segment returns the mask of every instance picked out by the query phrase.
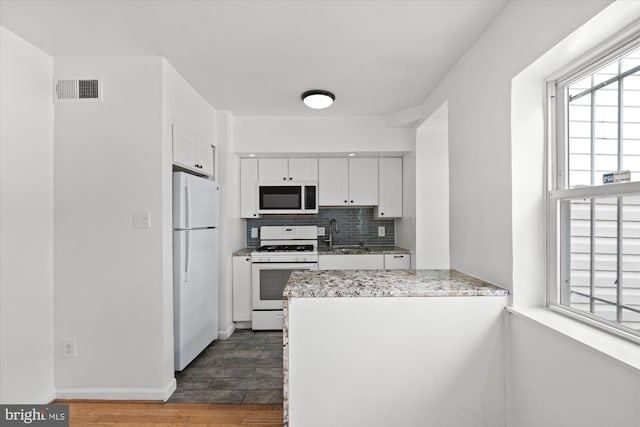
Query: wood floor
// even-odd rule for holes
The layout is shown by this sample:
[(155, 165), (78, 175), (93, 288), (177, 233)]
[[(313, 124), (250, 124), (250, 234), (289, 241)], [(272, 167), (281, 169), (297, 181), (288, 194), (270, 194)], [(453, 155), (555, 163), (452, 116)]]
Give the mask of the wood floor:
[(97, 402), (58, 402), (69, 404), (70, 426), (113, 426), (117, 427), (144, 426), (174, 427), (179, 426), (271, 426), (283, 424), (283, 409), (282, 404), (237, 405), (166, 403)]

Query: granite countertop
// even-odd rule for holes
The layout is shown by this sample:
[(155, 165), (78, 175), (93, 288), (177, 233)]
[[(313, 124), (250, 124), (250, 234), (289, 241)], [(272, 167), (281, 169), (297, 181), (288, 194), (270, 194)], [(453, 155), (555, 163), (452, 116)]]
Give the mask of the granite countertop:
[(323, 270), (319, 271), (293, 271), (284, 292), (284, 298), (365, 297), (427, 297), (450, 296), (499, 296), (508, 295), (508, 291), (474, 277), (452, 270)]
[(256, 248), (252, 247), (246, 247), (233, 252), (232, 256), (250, 256), (252, 252), (256, 250)]
[[(404, 248), (396, 246), (366, 246), (362, 247), (358, 246), (334, 246), (333, 248), (323, 247), (319, 247), (318, 250), (319, 255), (332, 255), (355, 254), (408, 254), (411, 252)], [(345, 253), (345, 249), (347, 251), (354, 251), (354, 253)]]

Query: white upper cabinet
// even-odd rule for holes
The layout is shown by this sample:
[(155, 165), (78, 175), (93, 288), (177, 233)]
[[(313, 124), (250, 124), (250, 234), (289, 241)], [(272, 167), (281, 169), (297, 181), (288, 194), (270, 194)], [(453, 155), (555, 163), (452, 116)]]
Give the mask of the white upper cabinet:
[(261, 158), (259, 161), (259, 181), (318, 181), (318, 158), (293, 158), (289, 159), (277, 158)]
[(258, 159), (252, 158), (244, 158), (240, 160), (240, 187), (240, 208), (241, 218), (258, 218), (258, 197), (257, 193), (258, 171)]
[(197, 148), (194, 141), (183, 135), (176, 134), (177, 128), (174, 124), (172, 131), (173, 147), (173, 163), (186, 167), (191, 167), (197, 163)]
[(382, 219), (387, 218), (397, 218), (402, 217), (403, 199), (403, 191), (402, 158), (379, 158), (379, 187), (378, 192), (379, 196), (378, 205), (374, 211), (375, 216)]
[(162, 101), (163, 129), (167, 130), (172, 146), (172, 156), (173, 164), (179, 167), (208, 177), (214, 176), (214, 151), (213, 146), (215, 138), (215, 111), (183, 77), (167, 62), (163, 60), (162, 85)]
[(306, 181), (318, 181), (318, 206), (375, 206), (374, 213), (378, 219), (402, 217), (402, 182), (402, 157), (387, 158), (348, 157), (323, 157), (321, 158), (266, 158), (242, 159), (241, 164), (241, 210), (243, 219), (257, 217), (257, 181), (283, 182)]
[(293, 181), (318, 181), (318, 158), (290, 158), (288, 162), (288, 167), (289, 179)]
[(198, 167), (201, 171), (201, 172), (208, 176), (214, 176), (214, 158), (213, 147), (210, 145), (200, 145), (198, 148), (196, 159)]
[(213, 176), (214, 171), (213, 162), (213, 147), (201, 141), (184, 127), (173, 124), (172, 129), (173, 161), (174, 164), (206, 176)]
[(320, 206), (343, 206), (348, 205), (349, 201), (348, 168), (348, 158), (320, 158), (318, 171), (319, 203)]
[(319, 206), (374, 206), (378, 204), (378, 158), (319, 158)]
[(288, 159), (272, 158), (262, 158), (258, 160), (259, 168), (259, 181), (284, 181), (288, 180)]
[(349, 205), (373, 206), (378, 204), (378, 158), (349, 158)]

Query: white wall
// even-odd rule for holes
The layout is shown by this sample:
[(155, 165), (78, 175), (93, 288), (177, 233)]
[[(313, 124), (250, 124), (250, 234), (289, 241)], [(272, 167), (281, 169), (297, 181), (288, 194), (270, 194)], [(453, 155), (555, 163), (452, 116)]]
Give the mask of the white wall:
[[(173, 337), (167, 328), (171, 323), (171, 311), (167, 310), (167, 296), (171, 288), (166, 276), (167, 236), (172, 224), (167, 224), (167, 207), (171, 205), (166, 180), (169, 168), (162, 124), (162, 60), (158, 57), (68, 57), (55, 59), (55, 73), (57, 77), (102, 76), (104, 83), (104, 102), (56, 104), (54, 169), (55, 195), (55, 266), (56, 346), (64, 338), (77, 338), (77, 359), (56, 358), (56, 383), (59, 398), (96, 398), (163, 399), (175, 388), (171, 355), (166, 354)], [(133, 229), (132, 214), (138, 211), (150, 211), (151, 229)]]
[(550, 2), (530, 1), (510, 2), (474, 45), (452, 69), (424, 103), (412, 110), (399, 113), (393, 119), (394, 123), (424, 121), (444, 103), (448, 103), (449, 126), (450, 186), (450, 234), (451, 267), (511, 289), (513, 280), (512, 245), (511, 142), (510, 133), (511, 105), (511, 80), (521, 70), (609, 3), (605, 0), (575, 2), (570, 0)]
[(449, 152), (448, 129), (448, 107), (446, 102), (435, 112), (417, 129), (416, 140), (416, 172), (416, 268), (425, 269), (448, 269), (450, 264), (449, 189)]
[[(623, 427), (640, 425), (640, 372), (589, 346), (567, 337), (529, 318), (514, 314), (509, 316), (510, 336), (510, 361), (508, 365), (509, 401), (511, 424), (519, 426), (598, 426), (605, 425)], [(517, 307), (544, 305), (545, 262), (545, 248), (544, 164), (545, 148), (544, 119), (545, 101), (541, 89), (550, 75), (568, 66), (640, 17), (640, 2), (619, 2), (613, 4), (534, 61), (513, 79), (511, 120), (513, 179), (513, 263), (514, 268), (513, 305)], [(571, 327), (572, 333), (579, 334), (586, 343), (602, 345), (603, 339), (591, 328), (573, 321)], [(603, 346), (604, 351), (611, 351), (611, 347)]]
[(360, 116), (310, 118), (306, 117), (284, 117), (236, 116), (234, 123), (234, 141), (235, 151), (239, 153), (267, 153), (271, 152), (286, 153), (306, 152), (311, 153), (354, 152), (388, 152), (409, 151), (413, 145), (413, 129), (388, 127), (386, 117), (380, 116), (358, 117)]
[(53, 133), (54, 110), (52, 100), (53, 61), (51, 57), (4, 28), (0, 26), (0, 379), (0, 403), (47, 403), (55, 398), (54, 384), (53, 295)]
[(605, 356), (582, 344), (567, 338), (533, 321), (514, 314), (507, 316), (510, 339), (508, 362), (507, 368), (510, 376), (509, 386), (510, 426), (519, 427), (599, 427), (603, 426), (620, 427), (634, 427), (640, 425), (640, 372)]
[(217, 112), (217, 149), (218, 179), (221, 185), (220, 238), (220, 328), (219, 335), (221, 339), (228, 337), (234, 330), (232, 307), (232, 252), (246, 246), (246, 220), (240, 218), (240, 205), (239, 201), (240, 187), (240, 159), (234, 152), (234, 140), (233, 136), (234, 126), (234, 116), (227, 112)]

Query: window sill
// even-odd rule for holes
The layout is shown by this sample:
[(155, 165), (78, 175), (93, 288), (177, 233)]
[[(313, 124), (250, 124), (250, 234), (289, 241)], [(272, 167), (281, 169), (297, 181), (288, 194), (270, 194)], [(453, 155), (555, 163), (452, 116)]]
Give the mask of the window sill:
[(595, 350), (635, 370), (640, 371), (640, 346), (637, 344), (617, 336), (598, 329), (571, 318), (545, 308), (535, 307), (506, 307), (507, 312), (535, 322), (548, 328), (560, 334)]

